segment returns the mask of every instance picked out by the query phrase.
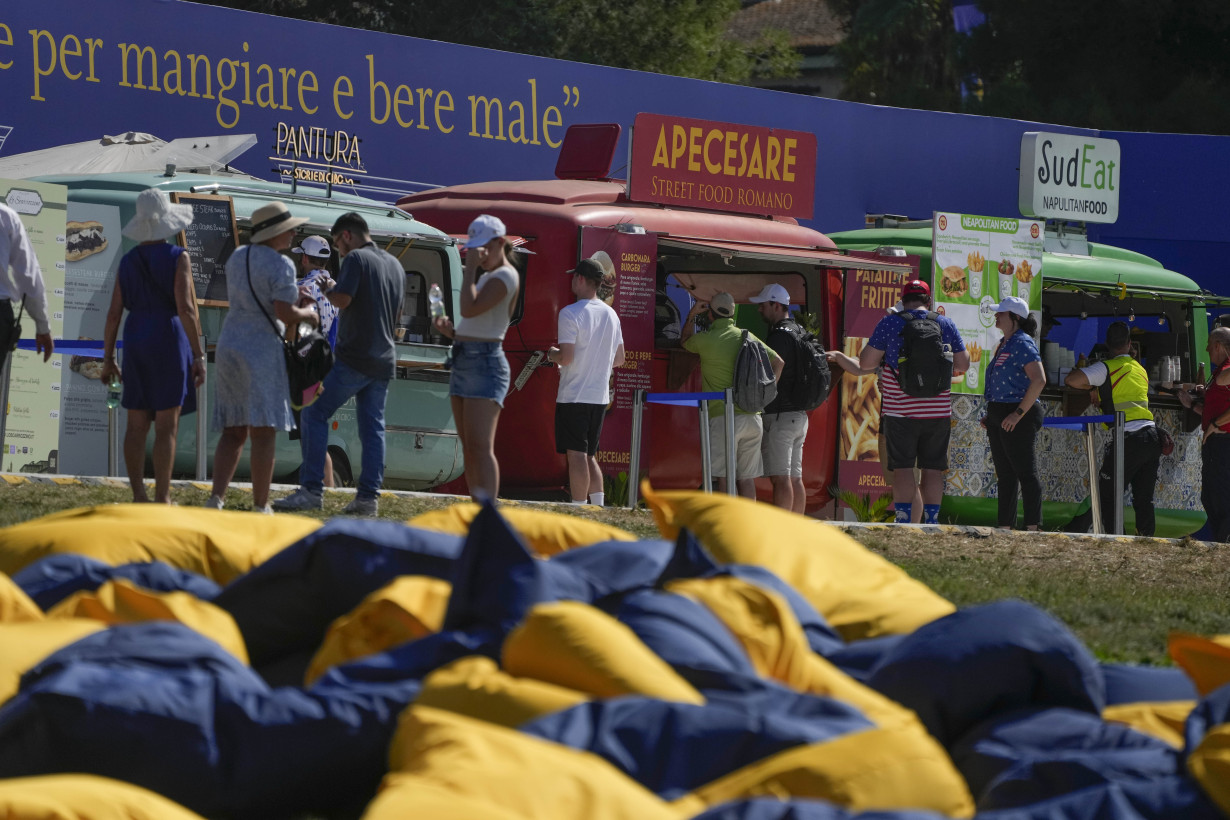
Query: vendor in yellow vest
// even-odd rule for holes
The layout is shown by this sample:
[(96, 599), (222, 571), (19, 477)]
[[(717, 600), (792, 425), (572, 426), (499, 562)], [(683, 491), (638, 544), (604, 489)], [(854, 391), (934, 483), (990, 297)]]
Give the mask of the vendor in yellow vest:
[[(1125, 322), (1114, 322), (1108, 327), (1105, 341), (1111, 357), (1083, 368), (1073, 369), (1064, 381), (1067, 386), (1080, 390), (1098, 387), (1102, 413), (1122, 411), (1125, 417), (1124, 443), (1123, 488), (1131, 488), (1137, 535), (1152, 536), (1155, 531), (1155, 514), (1153, 501), (1161, 454), (1159, 435), (1148, 406), (1148, 377), (1145, 368), (1130, 356), (1130, 329)], [(1114, 506), (1114, 441), (1106, 446), (1099, 473), (1099, 494), (1103, 518), (1107, 523), (1112, 520)], [(1092, 513), (1087, 511), (1076, 517), (1065, 529), (1070, 532), (1087, 532), (1092, 521)]]

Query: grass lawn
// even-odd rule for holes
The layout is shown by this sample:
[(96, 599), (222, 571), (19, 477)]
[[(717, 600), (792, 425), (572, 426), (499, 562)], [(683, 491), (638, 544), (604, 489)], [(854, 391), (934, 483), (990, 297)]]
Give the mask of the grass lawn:
[[(1165, 639), (1171, 629), (1207, 634), (1230, 634), (1230, 550), (1225, 546), (1185, 540), (1072, 537), (1053, 533), (939, 532), (897, 527), (851, 528), (849, 534), (961, 607), (1015, 596), (1038, 605), (1061, 619), (1103, 660), (1169, 665)], [(128, 501), (132, 498), (125, 486), (90, 486), (0, 482), (0, 528), (70, 508)], [(543, 508), (615, 525), (645, 539), (659, 536), (648, 512), (547, 505)], [(380, 517), (399, 521), (455, 503), (453, 496), (401, 495), (381, 498)], [(200, 505), (209, 492), (193, 484), (174, 488), (173, 497), (180, 505)], [(308, 514), (324, 519), (338, 514), (353, 495), (327, 492), (323, 511)], [(227, 508), (251, 508), (251, 497), (247, 489), (231, 489)]]

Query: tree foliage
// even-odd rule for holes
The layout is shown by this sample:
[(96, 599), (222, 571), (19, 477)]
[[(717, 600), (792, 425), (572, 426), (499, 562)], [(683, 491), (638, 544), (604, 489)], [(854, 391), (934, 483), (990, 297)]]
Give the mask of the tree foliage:
[(446, 3), (428, 0), (215, 0), (213, 4), (315, 21), (528, 54), (710, 80), (740, 83), (755, 77), (778, 77), (796, 74), (799, 60), (783, 32), (771, 33), (752, 43), (738, 43), (726, 37), (726, 27), (739, 6), (739, 0), (591, 0), (457, 0)]
[(854, 101), (933, 110), (955, 110), (959, 105), (959, 82), (956, 64), (956, 39), (949, 0), (828, 0), (847, 22), (845, 39), (836, 49), (837, 57), (846, 71), (844, 97)]
[(973, 112), (1104, 129), (1230, 134), (1230, 5), (1223, 0), (1129, 0), (1074, 3), (1059, 0), (978, 0), (988, 22), (970, 34), (960, 57), (966, 70), (980, 75), (986, 88), (982, 101), (969, 109)]

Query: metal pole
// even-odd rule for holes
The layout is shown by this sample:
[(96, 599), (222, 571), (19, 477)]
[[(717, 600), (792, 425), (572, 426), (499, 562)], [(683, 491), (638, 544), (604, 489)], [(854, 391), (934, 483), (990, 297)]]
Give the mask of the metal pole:
[(1119, 535), (1124, 534), (1123, 487), (1124, 449), (1124, 435), (1125, 415), (1123, 411), (1115, 412), (1114, 437), (1115, 470), (1114, 475), (1114, 534)]
[(712, 468), (710, 444), (710, 433), (708, 413), (708, 399), (701, 399), (698, 403), (700, 422), (699, 426), (702, 452), (702, 490), (707, 493), (712, 493)]
[(1085, 432), (1086, 450), (1090, 491), (1093, 534), (1101, 534), (1105, 533), (1105, 527), (1098, 486), (1098, 471), (1095, 452), (1095, 424), (1091, 423), (1085, 425)]
[(7, 422), (7, 417), (9, 405), (9, 382), (11, 366), (14, 351), (6, 351), (4, 362), (0, 369), (0, 452), (3, 454)]
[(638, 504), (638, 493), (642, 428), (642, 416), (645, 398), (645, 389), (636, 389), (634, 393), (634, 402), (632, 410), (631, 431), (631, 444), (628, 486), (628, 499), (627, 508), (635, 510)]
[(733, 388), (726, 388), (724, 405), (725, 417), (726, 449), (725, 455), (727, 483), (727, 494), (731, 496), (737, 495), (736, 481), (737, 483), (735, 448), (735, 426), (733, 396)]
[[(195, 477), (197, 481), (205, 481), (208, 477), (208, 454), (206, 446), (208, 407), (208, 387), (209, 373), (208, 360), (206, 360), (206, 380), (197, 390), (196, 449), (196, 456)], [(208, 356), (207, 336), (203, 335), (201, 339), (201, 350)]]

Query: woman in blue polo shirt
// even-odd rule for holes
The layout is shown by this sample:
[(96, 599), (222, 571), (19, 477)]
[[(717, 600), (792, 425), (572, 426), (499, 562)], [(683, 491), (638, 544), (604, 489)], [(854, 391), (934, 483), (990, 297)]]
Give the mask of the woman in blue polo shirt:
[(985, 376), (986, 414), (983, 423), (986, 428), (998, 482), (998, 527), (1011, 529), (1016, 525), (1018, 489), (1024, 501), (1024, 522), (1027, 530), (1039, 530), (1042, 514), (1042, 493), (1037, 471), (1035, 446), (1038, 432), (1042, 428), (1043, 414), (1038, 399), (1045, 385), (1045, 375), (1033, 335), (1037, 330), (1037, 320), (1030, 315), (1026, 301), (1018, 297), (1007, 297), (996, 307), (995, 325), (1004, 335), (991, 358)]

